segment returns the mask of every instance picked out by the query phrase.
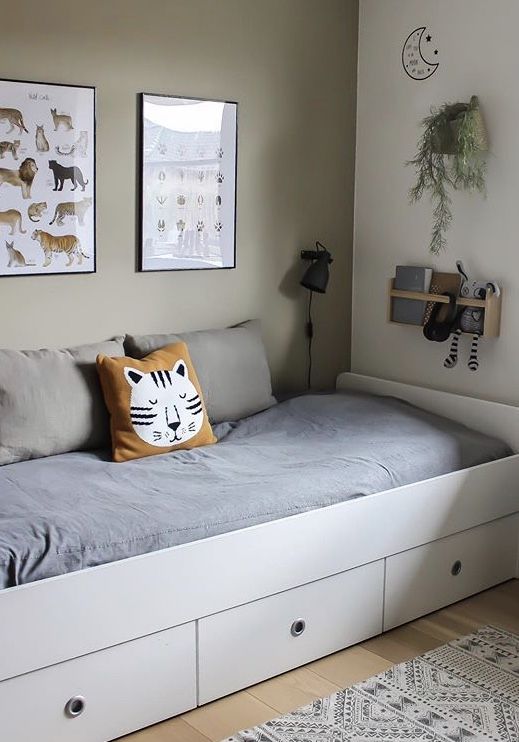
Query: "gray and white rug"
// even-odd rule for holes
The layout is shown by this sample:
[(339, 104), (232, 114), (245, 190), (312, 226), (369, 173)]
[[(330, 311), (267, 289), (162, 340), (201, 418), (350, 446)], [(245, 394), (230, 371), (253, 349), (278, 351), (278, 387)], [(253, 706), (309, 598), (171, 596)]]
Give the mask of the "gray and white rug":
[(228, 738), (228, 742), (392, 742), (415, 740), (427, 742), (519, 742), (519, 637), (503, 630), (488, 626), (473, 634), (458, 639), (414, 659), (395, 666), (381, 674), (261, 725)]

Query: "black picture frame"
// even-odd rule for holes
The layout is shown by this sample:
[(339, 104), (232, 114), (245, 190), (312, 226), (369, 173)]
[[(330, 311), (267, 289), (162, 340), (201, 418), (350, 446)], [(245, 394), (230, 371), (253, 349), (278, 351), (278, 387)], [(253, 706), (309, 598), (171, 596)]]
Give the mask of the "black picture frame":
[[(6, 78), (0, 78), (0, 114), (3, 108), (9, 108), (2, 86), (5, 84), (10, 85), (17, 85), (21, 87), (36, 86), (49, 89), (60, 88), (83, 91), (91, 91), (92, 95), (91, 106), (91, 134), (89, 143), (90, 155), (84, 156), (91, 164), (91, 179), (87, 185), (91, 185), (92, 201), (90, 215), (92, 235), (91, 250), (93, 254), (87, 258), (91, 261), (91, 268), (74, 269), (74, 265), (66, 266), (60, 270), (25, 270), (20, 266), (16, 266), (21, 270), (12, 269), (10, 273), (0, 264), (0, 278), (21, 277), (29, 276), (34, 277), (44, 276), (71, 275), (75, 276), (96, 274), (97, 270), (97, 164), (96, 156), (97, 136), (97, 89), (94, 85), (74, 84), (66, 82), (53, 82)], [(0, 182), (0, 213), (9, 208), (9, 199), (6, 195), (8, 187)], [(0, 142), (14, 132), (10, 130), (6, 132), (4, 128), (5, 118), (0, 117)], [(16, 169), (14, 163), (6, 158), (0, 160), (0, 168)], [(73, 127), (69, 130), (74, 131), (74, 140), (67, 143), (70, 148), (77, 144), (77, 131)], [(2, 230), (0, 234), (0, 239), (5, 242), (4, 237), (15, 236), (9, 234)], [(26, 221), (32, 229), (34, 219), (26, 214)], [(51, 101), (47, 98), (40, 98), (47, 105)], [(21, 154), (27, 154), (23, 149), (20, 154), (19, 161), (23, 162)], [(55, 263), (55, 256), (53, 252), (51, 263)], [(51, 150), (49, 145), (48, 155), (54, 154)], [(50, 215), (51, 208), (47, 210), (46, 217)], [(32, 135), (37, 133), (32, 131), (25, 132)], [(0, 255), (2, 251), (2, 242), (0, 242)], [(71, 152), (66, 152), (65, 156), (71, 155)], [(54, 194), (63, 192), (53, 190)], [(36, 95), (34, 89), (30, 95)], [(68, 195), (71, 191), (62, 191)], [(32, 268), (37, 266), (27, 265)], [(56, 153), (55, 157), (61, 156)], [(43, 90), (40, 95), (44, 95)], [(84, 247), (90, 251), (89, 247)], [(46, 120), (49, 123), (48, 116)], [(68, 226), (70, 231), (70, 222)]]
[[(232, 270), (236, 268), (237, 258), (236, 238), (237, 216), (238, 113), (238, 101), (184, 95), (141, 92), (138, 97), (138, 158), (137, 162), (138, 172), (138, 222), (137, 271), (142, 272), (155, 272), (211, 270)], [(147, 164), (145, 154), (146, 140), (144, 107), (147, 99), (171, 100), (201, 103), (213, 103), (231, 107), (233, 113), (232, 152), (232, 163), (229, 171), (229, 162), (226, 171), (232, 173), (232, 218), (229, 222), (232, 226), (232, 239), (231, 250), (226, 251), (232, 258), (229, 264), (218, 265), (210, 264), (211, 257), (197, 256), (189, 256), (186, 260), (187, 265), (179, 265), (179, 261), (186, 258), (170, 256), (169, 261), (152, 257), (147, 260), (145, 240), (149, 238), (146, 228), (146, 186), (145, 165)], [(164, 160), (164, 164), (169, 165), (172, 170), (195, 167), (196, 160)], [(175, 218), (170, 210), (169, 218)], [(164, 222), (168, 212), (165, 209)], [(206, 163), (215, 159), (201, 161)], [(174, 211), (178, 211), (178, 203)]]

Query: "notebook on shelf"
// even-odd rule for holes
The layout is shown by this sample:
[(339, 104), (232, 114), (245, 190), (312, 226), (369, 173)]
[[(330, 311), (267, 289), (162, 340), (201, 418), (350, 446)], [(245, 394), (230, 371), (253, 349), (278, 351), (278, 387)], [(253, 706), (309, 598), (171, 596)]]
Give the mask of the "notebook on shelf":
[[(461, 275), (458, 273), (451, 273), (433, 272), (429, 289), (429, 294), (438, 294), (449, 293), (459, 297), (462, 279)], [(427, 322), (434, 306), (434, 302), (427, 302), (424, 318), (424, 324)]]
[[(428, 293), (430, 287), (433, 273), (431, 268), (415, 266), (397, 266), (395, 273), (394, 288), (400, 290)], [(427, 301), (419, 301), (412, 299), (394, 298), (392, 302), (392, 321), (406, 324), (423, 325), (424, 319)]]

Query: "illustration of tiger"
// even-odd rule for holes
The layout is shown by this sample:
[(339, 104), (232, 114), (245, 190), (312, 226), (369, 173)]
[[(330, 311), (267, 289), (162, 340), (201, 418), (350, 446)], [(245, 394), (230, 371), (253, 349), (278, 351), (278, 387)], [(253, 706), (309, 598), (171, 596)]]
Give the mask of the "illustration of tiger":
[(88, 131), (81, 131), (78, 140), (72, 145), (66, 149), (60, 149), (59, 145), (55, 148), (57, 153), (64, 156), (77, 154), (81, 157), (86, 157), (88, 148)]
[(47, 232), (40, 230), (35, 230), (31, 236), (33, 240), (38, 241), (43, 250), (45, 259), (42, 267), (48, 267), (51, 262), (53, 254), (66, 254), (68, 261), (65, 266), (69, 268), (72, 264), (75, 256), (79, 265), (83, 263), (83, 258), (90, 258), (82, 250), (80, 241), (75, 235), (55, 236)]
[(131, 422), (135, 432), (142, 440), (153, 446), (166, 448), (188, 441), (196, 435), (202, 427), (205, 413), (202, 401), (194, 385), (189, 379), (186, 363), (182, 360), (178, 360), (171, 370), (160, 370), (146, 373), (131, 367), (124, 367), (124, 375), (131, 388), (130, 409)]
[(19, 170), (13, 170), (4, 168), (0, 168), (0, 185), (6, 183), (15, 187), (20, 187), (22, 191), (22, 197), (28, 200), (31, 196), (31, 189), (33, 181), (38, 170), (35, 160), (32, 158), (26, 158), (21, 164)]
[(44, 213), (46, 213), (47, 209), (47, 202), (39, 202), (37, 203), (33, 203), (29, 205), (27, 211), (29, 219), (33, 222), (39, 222)]
[(48, 152), (50, 148), (49, 143), (45, 135), (44, 129), (44, 125), (36, 125), (36, 129), (35, 140), (37, 151), (41, 153)]
[(9, 141), (0, 141), (0, 158), (3, 159), (6, 153), (10, 153), (14, 160), (18, 160), (18, 149), (20, 145), (20, 140), (15, 140), (11, 142)]
[(25, 126), (22, 114), (19, 110), (10, 108), (0, 108), (0, 122), (4, 122), (9, 123), (10, 127), (7, 133), (11, 133), (17, 126), (21, 135), (22, 131), (29, 133)]
[(53, 120), (54, 125), (54, 129), (56, 132), (61, 125), (67, 131), (73, 129), (72, 117), (67, 114), (58, 114), (56, 108), (51, 108), (51, 113)]
[(52, 171), (54, 176), (54, 191), (63, 190), (63, 187), (66, 180), (71, 180), (72, 184), (71, 190), (76, 190), (78, 183), (84, 192), (88, 180), (85, 181), (83, 174), (79, 167), (75, 166), (66, 167), (61, 165), (54, 160), (49, 160), (49, 167)]
[(55, 221), (57, 226), (62, 226), (66, 216), (72, 217), (76, 216), (80, 225), (83, 226), (85, 214), (92, 204), (92, 197), (86, 197), (78, 202), (64, 202), (57, 204), (53, 219), (49, 224), (52, 225)]
[(13, 209), (8, 209), (10, 210), (0, 212), (0, 226), (4, 225), (10, 227), (10, 236), (15, 234), (16, 227), (21, 234), (25, 234), (27, 232), (22, 227), (22, 217), (21, 213), (17, 210)]
[(8, 255), (8, 268), (15, 267), (23, 267), (32, 266), (36, 264), (33, 262), (28, 262), (20, 251), (14, 248), (14, 242), (10, 242), (10, 243), (6, 241), (5, 244)]

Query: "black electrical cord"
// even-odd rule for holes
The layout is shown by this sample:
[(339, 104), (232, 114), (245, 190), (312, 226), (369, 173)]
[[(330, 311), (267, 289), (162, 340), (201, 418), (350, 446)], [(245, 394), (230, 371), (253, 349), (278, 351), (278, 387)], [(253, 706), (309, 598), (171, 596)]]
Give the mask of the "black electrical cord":
[[(308, 311), (305, 329), (308, 342), (308, 360), (307, 383), (307, 389), (311, 390), (312, 372), (312, 347), (314, 332), (312, 317), (312, 305), (313, 291), (310, 287), (311, 283), (305, 282), (303, 277), (301, 284), (309, 289)], [(302, 251), (301, 257), (310, 260), (320, 260), (323, 253), (327, 256), (328, 263), (331, 263), (333, 259), (325, 246), (320, 241), (315, 241), (316, 251)], [(327, 276), (322, 289), (317, 289), (324, 294), (326, 288)]]
[(312, 352), (313, 332), (312, 309), (312, 303), (313, 291), (309, 291), (308, 310), (306, 328), (306, 333), (308, 341), (308, 361), (307, 384), (307, 389), (310, 390), (311, 388), (312, 362)]

